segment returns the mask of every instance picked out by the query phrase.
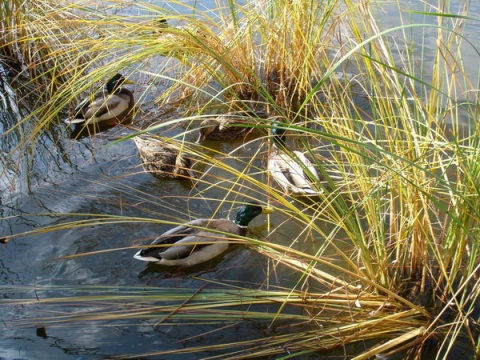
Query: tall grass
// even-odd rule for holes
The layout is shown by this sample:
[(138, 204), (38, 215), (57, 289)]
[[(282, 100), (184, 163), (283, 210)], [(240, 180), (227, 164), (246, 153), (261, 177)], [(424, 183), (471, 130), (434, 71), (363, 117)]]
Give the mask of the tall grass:
[[(269, 148), (268, 135), (251, 142), (259, 146), (251, 159), (237, 159), (236, 166), (229, 166), (207, 154), (205, 149), (184, 142), (185, 150), (195, 153), (206, 170), (213, 164), (229, 176), (206, 175), (200, 178), (201, 190), (191, 198), (207, 196), (212, 187), (221, 187), (226, 196), (219, 203), (243, 196), (265, 196), (275, 206), (282, 222), (269, 231), (270, 242), (244, 238), (237, 241), (251, 246), (270, 260), (269, 274), (287, 266), (296, 273), (293, 288), (269, 288), (267, 278), (257, 293), (239, 285), (234, 296), (227, 284), (216, 284), (220, 290), (182, 293), (170, 307), (157, 303), (159, 288), (148, 289), (146, 299), (139, 301), (135, 292), (122, 297), (124, 290), (104, 295), (99, 289), (98, 300), (108, 308), (113, 301), (122, 306), (120, 312), (91, 312), (37, 320), (53, 323), (90, 320), (153, 319), (164, 325), (174, 320), (202, 323), (212, 316), (223, 323), (262, 318), (275, 325), (289, 319), (299, 327), (261, 340), (191, 348), (184, 351), (219, 350), (236, 358), (284, 354), (284, 358), (365, 342), (367, 349), (355, 359), (401, 352), (419, 358), (426, 343), (434, 344), (438, 359), (450, 357), (458, 340), (466, 342), (472, 357), (480, 351), (478, 320), (479, 208), (478, 173), (480, 169), (476, 128), (464, 135), (460, 109), (465, 107), (473, 119), (478, 117), (478, 84), (469, 79), (462, 56), (463, 28), (469, 8), (456, 15), (440, 5), (425, 9), (425, 21), (435, 17), (437, 24), (404, 24), (384, 31), (377, 21), (378, 3), (350, 1), (283, 1), (251, 3), (241, 7), (232, 0), (225, 5), (219, 2), (216, 14), (196, 9), (194, 17), (169, 12), (147, 3), (136, 4), (156, 15), (100, 15), (60, 5), (57, 13), (75, 15), (68, 23), (96, 36), (77, 38), (70, 34), (47, 57), (59, 62), (55, 70), (73, 67), (66, 72), (69, 82), (56, 82), (56, 93), (32, 114), (46, 124), (54, 121), (68, 103), (92, 85), (112, 73), (126, 70), (172, 83), (157, 99), (158, 108), (182, 107), (181, 118), (161, 123), (151, 129), (161, 130), (180, 123), (187, 129), (176, 137), (181, 142), (207, 113), (235, 109), (266, 109), (289, 128), (289, 145), (310, 153), (323, 176), (318, 186), (324, 190), (318, 199), (295, 199), (278, 191), (267, 176), (251, 176), (265, 171), (257, 161)], [(431, 61), (424, 60), (424, 44), (411, 45), (410, 33), (434, 30), (437, 41)], [(23, 44), (28, 38), (59, 37), (46, 30), (61, 28), (59, 19), (46, 27), (28, 24), (42, 35), (20, 35), (16, 41)], [(278, 305), (274, 313), (236, 311), (239, 305), (255, 305), (260, 302)], [(281, 237), (283, 227), (298, 224), (299, 233), (286, 244), (274, 241)], [(52, 298), (38, 303), (42, 306), (91, 300), (80, 295), (70, 298)], [(107, 221), (130, 221), (109, 217), (68, 223), (72, 227)], [(298, 316), (285, 315), (291, 305), (301, 309)], [(240, 147), (227, 154), (214, 154), (225, 159), (235, 157)], [(170, 27), (158, 27), (158, 18), (166, 18)], [(65, 63), (76, 56), (86, 62)], [(268, 132), (269, 120), (258, 124)], [(199, 302), (205, 293), (210, 300)], [(232, 350), (241, 346), (243, 353)], [(50, 232), (60, 227), (42, 229)]]

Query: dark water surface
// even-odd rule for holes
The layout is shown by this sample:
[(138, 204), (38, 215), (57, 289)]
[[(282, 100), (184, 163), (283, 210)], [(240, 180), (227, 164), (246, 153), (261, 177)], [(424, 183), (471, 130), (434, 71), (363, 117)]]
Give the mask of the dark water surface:
[[(207, 198), (222, 199), (226, 192), (212, 188), (200, 196), (198, 192), (186, 184), (168, 180), (159, 180), (142, 171), (135, 147), (131, 140), (112, 145), (113, 140), (130, 130), (114, 128), (96, 137), (73, 141), (60, 129), (42, 137), (39, 154), (35, 154), (37, 168), (31, 169), (27, 163), (2, 161), (0, 211), (0, 237), (90, 217), (82, 214), (105, 214), (177, 222), (183, 222), (198, 217), (209, 217), (216, 211), (218, 203)], [(209, 281), (220, 281), (255, 288), (268, 277), (271, 285), (289, 286), (288, 270), (279, 268), (279, 273), (268, 275), (268, 261), (251, 249), (238, 246), (206, 266), (212, 271), (195, 268), (180, 274), (175, 270), (149, 266), (132, 258), (136, 250), (124, 248), (138, 244), (145, 244), (172, 226), (145, 220), (137, 222), (103, 224), (22, 236), (0, 245), (0, 283), (6, 290), (0, 294), (4, 300), (45, 298), (59, 296), (78, 295), (79, 286), (109, 286), (112, 291), (118, 286), (140, 289), (156, 286), (163, 288), (184, 289), (216, 288)], [(0, 306), (1, 328), (0, 359), (103, 359), (113, 355), (146, 353), (163, 349), (179, 349), (263, 337), (268, 328), (268, 322), (240, 322), (224, 331), (216, 331), (216, 325), (154, 326), (158, 320), (140, 319), (73, 323), (67, 326), (57, 327), (37, 321), (34, 327), (16, 323), (25, 318), (59, 315), (90, 308), (107, 309), (105, 303), (93, 301), (78, 307), (70, 306), (41, 308), (31, 304)], [(0, 119), (0, 133), (4, 131), (27, 111), (7, 106)], [(291, 222), (276, 234), (275, 242), (286, 244), (302, 230), (300, 225)], [(250, 225), (257, 237), (266, 236), (265, 217), (260, 216)], [(7, 154), (18, 140), (14, 134), (0, 138), (0, 148)], [(261, 139), (240, 149), (236, 153), (248, 158), (255, 154)], [(472, 78), (478, 77), (478, 55), (467, 49), (464, 54), (472, 56)], [(65, 256), (117, 248), (120, 250), (69, 259), (58, 259)], [(236, 211), (225, 204), (216, 216), (233, 218)], [(217, 144), (207, 144), (227, 152), (240, 145), (234, 143)], [(479, 43), (480, 28), (473, 24), (467, 34)], [(106, 294), (107, 290), (86, 287), (81, 294)], [(226, 175), (217, 170), (210, 170), (211, 179), (223, 179)], [(29, 183), (18, 182), (22, 171), (31, 173)], [(390, 18), (398, 23), (398, 13), (386, 11), (384, 23)], [(151, 358), (190, 359), (194, 358), (187, 354)], [(471, 16), (480, 15), (480, 6), (473, 3)], [(222, 353), (199, 352), (195, 358), (217, 355)], [(53, 287), (48, 293), (41, 289), (45, 286), (72, 286), (68, 289)], [(278, 214), (273, 225), (280, 225), (286, 217)], [(264, 311), (276, 311), (272, 306)], [(256, 165), (263, 166), (260, 158)]]

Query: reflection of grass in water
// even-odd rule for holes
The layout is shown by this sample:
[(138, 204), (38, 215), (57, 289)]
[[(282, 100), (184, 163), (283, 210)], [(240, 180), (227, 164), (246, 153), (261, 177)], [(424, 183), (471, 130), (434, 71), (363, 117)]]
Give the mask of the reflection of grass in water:
[[(236, 283), (235, 292), (225, 283), (216, 284), (222, 290), (170, 291), (156, 288), (148, 289), (143, 300), (126, 288), (105, 296), (102, 289), (89, 288), (108, 309), (113, 301), (122, 305), (121, 310), (111, 312), (98, 307), (99, 311), (65, 316), (64, 321), (130, 319), (158, 319), (160, 326), (181, 319), (190, 322), (207, 322), (212, 318), (225, 323), (261, 319), (275, 325), (285, 319), (308, 327), (292, 327), (283, 333), (259, 339), (207, 347), (225, 352), (243, 345), (248, 357), (286, 353), (305, 354), (367, 340), (372, 348), (358, 359), (411, 348), (419, 354), (426, 339), (445, 339), (438, 342), (438, 351), (448, 354), (457, 338), (466, 338), (472, 353), (480, 348), (476, 319), (478, 315), (478, 207), (478, 146), (476, 137), (460, 138), (457, 94), (470, 86), (458, 45), (464, 19), (450, 15), (438, 17), (437, 38), (435, 64), (424, 64), (420, 55), (405, 49), (398, 58), (392, 52), (401, 46), (378, 29), (370, 5), (350, 2), (279, 1), (269, 9), (252, 9), (229, 2), (230, 7), (215, 17), (198, 9), (195, 19), (162, 12), (173, 25), (179, 19), (191, 26), (183, 29), (173, 26), (159, 30), (149, 17), (87, 15), (69, 23), (97, 36), (56, 44), (56, 51), (41, 59), (39, 64), (48, 65), (47, 59), (59, 59), (54, 68), (72, 81), (55, 83), (57, 92), (33, 113), (42, 125), (50, 122), (73, 98), (111, 74), (129, 67), (159, 80), (173, 81), (170, 87), (156, 98), (160, 107), (183, 106), (187, 114), (202, 114), (229, 109), (264, 107), (291, 125), (289, 144), (312, 155), (323, 178), (317, 186), (325, 190), (317, 199), (295, 199), (280, 193), (264, 174), (260, 160), (270, 146), (262, 140), (254, 140), (250, 157), (239, 158), (240, 149), (228, 153), (209, 153), (192, 144), (184, 143), (186, 150), (196, 156), (205, 175), (200, 178), (199, 191), (190, 193), (190, 201), (207, 200), (212, 206), (212, 217), (221, 207), (252, 198), (267, 199), (278, 209), (271, 222), (280, 227), (270, 229), (268, 241), (241, 239), (269, 259), (267, 271), (272, 276), (286, 266), (299, 275), (292, 289), (269, 289), (267, 279), (261, 291), (253, 292)], [(115, 222), (148, 221), (126, 217), (95, 216), (88, 219), (47, 228), (42, 231)], [(180, 79), (170, 79), (151, 67), (160, 55), (169, 55), (168, 63)], [(275, 313), (237, 310), (236, 305), (277, 304)], [(92, 301), (91, 296), (45, 299), (40, 304)], [(274, 240), (293, 222), (298, 228), (288, 243)], [(410, 29), (425, 30), (425, 25), (405, 26), (389, 30), (402, 39)], [(94, 60), (63, 67), (73, 53), (81, 60), (90, 55)], [(40, 31), (28, 38), (39, 41), (47, 32), (33, 23), (28, 29)], [(333, 77), (333, 70), (354, 69), (354, 76)], [(291, 305), (303, 310), (296, 317), (283, 311)], [(370, 105), (368, 111), (355, 105), (358, 95)], [(187, 131), (195, 127), (202, 118), (191, 117)], [(448, 115), (453, 125), (447, 128), (441, 120)], [(416, 75), (430, 71), (428, 83)], [(159, 293), (173, 304), (158, 303)], [(158, 131), (175, 123), (161, 122)], [(175, 214), (174, 224), (183, 221), (181, 214)], [(152, 4), (140, 5), (160, 13)], [(41, 319), (59, 324), (60, 318)], [(220, 198), (211, 199), (213, 190)], [(259, 123), (269, 127), (268, 119)], [(94, 69), (87, 77), (80, 75)], [(184, 351), (200, 351), (192, 347)], [(474, 105), (469, 110), (475, 116)]]

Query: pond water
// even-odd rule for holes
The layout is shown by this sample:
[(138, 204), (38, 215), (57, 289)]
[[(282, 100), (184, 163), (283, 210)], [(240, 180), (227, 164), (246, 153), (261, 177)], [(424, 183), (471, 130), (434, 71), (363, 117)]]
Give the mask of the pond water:
[[(157, 221), (183, 222), (198, 217), (209, 217), (220, 209), (216, 216), (232, 218), (238, 206), (220, 205), (212, 199), (222, 199), (227, 191), (200, 186), (194, 190), (187, 184), (171, 180), (160, 180), (142, 171), (134, 143), (130, 140), (112, 145), (112, 139), (129, 133), (127, 129), (113, 128), (95, 137), (72, 141), (60, 130), (42, 138), (38, 154), (32, 154), (42, 166), (32, 170), (19, 161), (17, 172), (32, 171), (31, 182), (21, 184), (11, 164), (1, 164), (11, 172), (1, 172), (0, 189), (3, 194), (0, 198), (1, 236), (19, 233), (89, 217), (85, 214), (103, 214), (144, 218), (143, 221), (96, 225), (18, 237), (6, 244), (0, 244), (0, 283), (3, 287), (2, 299), (32, 299), (76, 294), (79, 285), (112, 286), (91, 294), (102, 294), (129, 286), (139, 289), (149, 286), (176, 289), (199, 289), (217, 281), (255, 288), (268, 277), (270, 286), (289, 286), (289, 269), (280, 269), (274, 274), (269, 274), (268, 260), (251, 249), (238, 246), (206, 266), (210, 272), (195, 268), (182, 272), (149, 265), (133, 259), (131, 245), (144, 244), (172, 226)], [(19, 326), (15, 321), (30, 317), (50, 316), (54, 310), (58, 315), (79, 309), (66, 307), (44, 309), (31, 305), (0, 306), (2, 336), (0, 340), (0, 359), (99, 359), (122, 354), (140, 354), (165, 349), (181, 349), (187, 346), (198, 346), (259, 337), (266, 331), (267, 323), (241, 322), (225, 331), (218, 331), (216, 325), (155, 326), (156, 320), (85, 322), (59, 327), (49, 325)], [(206, 142), (206, 146), (226, 152), (238, 148), (236, 154), (249, 159), (261, 150), (262, 139), (257, 139), (245, 144)], [(284, 224), (282, 229), (276, 233), (275, 242), (286, 244), (302, 230), (302, 225), (291, 220), (286, 226), (287, 214), (279, 213), (272, 220), (274, 226)], [(0, 133), (6, 130), (25, 110), (10, 108), (0, 119)], [(266, 217), (258, 216), (250, 226), (256, 236), (263, 239), (267, 234)], [(474, 59), (469, 66), (473, 80), (478, 77), (478, 56), (467, 43), (464, 54)], [(208, 174), (210, 183), (232, 180), (231, 176), (217, 169), (211, 169)], [(398, 12), (387, 6), (383, 14), (382, 23), (398, 23)], [(473, 23), (466, 33), (473, 44), (480, 42), (480, 27)], [(0, 137), (0, 147), (7, 153), (16, 139), (9, 137)], [(117, 248), (117, 250), (68, 259), (58, 259), (65, 256)], [(480, 16), (480, 4), (471, 4), (471, 16)], [(405, 10), (420, 6), (417, 1), (405, 1)], [(191, 354), (164, 357), (170, 359), (192, 359)], [(194, 358), (217, 355), (222, 353), (200, 352)], [(245, 190), (244, 195), (264, 199), (252, 190)], [(245, 201), (244, 196), (228, 196), (231, 201)], [(43, 286), (59, 286), (58, 290), (41, 291)], [(215, 2), (202, 2), (202, 6), (215, 8)], [(251, 166), (262, 167), (260, 156)], [(434, 43), (435, 32), (432, 28), (432, 37), (423, 40)], [(168, 136), (178, 132), (173, 129), (162, 134)], [(233, 160), (225, 159), (227, 163), (237, 166)], [(63, 149), (69, 149), (67, 158)], [(87, 306), (96, 307), (95, 301)], [(147, 110), (153, 105), (145, 103)], [(435, 21), (423, 18), (418, 21)], [(185, 337), (193, 340), (184, 343)]]

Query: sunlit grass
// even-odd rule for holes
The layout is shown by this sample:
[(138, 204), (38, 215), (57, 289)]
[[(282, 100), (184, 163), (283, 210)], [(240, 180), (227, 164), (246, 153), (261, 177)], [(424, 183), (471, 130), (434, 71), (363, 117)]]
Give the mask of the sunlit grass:
[[(290, 354), (303, 354), (368, 341), (370, 349), (360, 358), (413, 348), (419, 355), (426, 339), (436, 340), (438, 353), (447, 358), (458, 338), (466, 339), (473, 353), (479, 354), (478, 315), (479, 212), (480, 198), (477, 184), (480, 172), (477, 128), (463, 133), (459, 96), (465, 92), (469, 117), (478, 118), (478, 85), (468, 77), (461, 54), (462, 31), (466, 17), (435, 11), (436, 25), (408, 24), (383, 31), (374, 14), (377, 4), (346, 2), (277, 1), (272, 4), (250, 3), (243, 7), (231, 1), (219, 4), (216, 12), (188, 8), (195, 16), (180, 15), (147, 3), (135, 4), (149, 15), (123, 15), (121, 2), (111, 1), (109, 11), (87, 11), (88, 5), (55, 5), (54, 17), (40, 11), (48, 2), (30, 5), (40, 14), (27, 24), (17, 18), (18, 38), (8, 40), (20, 47), (33, 43), (46, 53), (38, 58), (23, 56), (29, 72), (38, 71), (32, 79), (49, 75), (55, 85), (31, 116), (41, 124), (30, 135), (34, 139), (42, 128), (59, 120), (80, 95), (115, 72), (166, 82), (165, 91), (155, 95), (158, 109), (175, 108), (179, 118), (157, 123), (150, 131), (162, 131), (178, 125), (180, 132), (173, 141), (198, 160), (195, 166), (203, 171), (198, 181), (198, 191), (189, 193), (189, 201), (205, 200), (214, 205), (213, 217), (224, 204), (233, 209), (237, 202), (260, 198), (274, 206), (277, 214), (270, 219), (267, 239), (235, 239), (264, 255), (270, 276), (283, 266), (295, 270), (294, 287), (270, 289), (268, 278), (254, 292), (240, 285), (233, 294), (229, 284), (218, 283), (215, 290), (148, 289), (145, 299), (139, 300), (135, 289), (125, 297), (126, 287), (103, 295), (104, 288), (86, 288), (90, 295), (34, 299), (39, 306), (73, 306), (95, 300), (98, 310), (26, 320), (51, 325), (76, 322), (150, 319), (159, 326), (175, 320), (208, 324), (213, 313), (219, 323), (264, 319), (274, 324), (288, 320), (300, 327), (257, 342), (212, 345), (205, 348), (186, 348), (186, 352), (214, 349), (228, 352), (242, 345), (246, 353), (229, 353), (237, 358), (283, 354), (287, 345)], [(316, 199), (294, 198), (279, 191), (264, 171), (270, 145), (268, 131), (274, 118), (257, 122), (265, 135), (242, 143), (225, 154), (188, 141), (204, 115), (234, 109), (263, 109), (289, 126), (288, 144), (294, 149), (305, 151), (314, 159), (322, 177), (317, 186), (325, 191)], [(32, 233), (119, 222), (153, 221), (175, 225), (196, 216), (185, 211), (161, 220), (103, 215), (74, 214), (82, 219), (43, 228)], [(431, 63), (424, 61), (422, 52), (410, 46), (409, 33), (424, 30), (435, 31), (438, 39)], [(236, 307), (259, 304), (277, 304), (275, 313), (247, 312)], [(295, 226), (299, 232), (286, 244), (277, 242), (286, 226)], [(125, 189), (133, 197), (155, 204), (156, 199), (137, 192), (134, 187)], [(137, 95), (139, 107), (155, 85), (146, 84)], [(284, 312), (290, 305), (300, 309), (296, 316)], [(168, 19), (168, 28), (157, 25), (160, 18)], [(122, 304), (121, 309), (110, 310), (112, 302)], [(211, 191), (224, 196), (212, 200)], [(49, 39), (49, 46), (42, 46), (43, 39)], [(200, 293), (206, 299), (195, 302)], [(69, 81), (59, 81), (59, 73)], [(33, 302), (21, 300), (9, 304)]]

